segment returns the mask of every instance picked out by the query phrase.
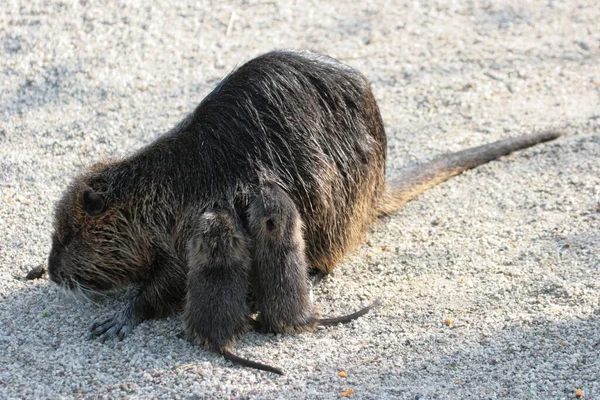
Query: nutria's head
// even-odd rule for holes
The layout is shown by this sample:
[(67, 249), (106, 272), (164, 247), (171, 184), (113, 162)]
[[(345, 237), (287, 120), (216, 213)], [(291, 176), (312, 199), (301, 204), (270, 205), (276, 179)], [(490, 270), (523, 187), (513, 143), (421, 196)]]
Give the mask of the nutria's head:
[(151, 261), (150, 247), (136, 208), (136, 203), (124, 199), (122, 193), (117, 193), (115, 182), (110, 180), (116, 178), (108, 166), (95, 166), (87, 173), (74, 180), (55, 207), (54, 232), (52, 238), (52, 247), (48, 262), (49, 277), (54, 282), (66, 288), (86, 292), (105, 292), (114, 290), (139, 278)]

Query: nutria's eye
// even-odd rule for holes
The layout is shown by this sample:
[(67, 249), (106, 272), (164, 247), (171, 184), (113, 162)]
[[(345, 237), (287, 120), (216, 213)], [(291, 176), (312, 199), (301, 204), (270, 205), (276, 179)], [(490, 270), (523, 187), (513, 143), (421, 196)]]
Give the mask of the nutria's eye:
[(272, 232), (275, 228), (275, 224), (273, 220), (272, 219), (268, 219), (266, 222), (266, 227), (269, 232)]
[(104, 211), (105, 207), (105, 203), (103, 198), (92, 190), (90, 189), (85, 189), (82, 195), (83, 208), (88, 214), (92, 216), (96, 216), (100, 214)]

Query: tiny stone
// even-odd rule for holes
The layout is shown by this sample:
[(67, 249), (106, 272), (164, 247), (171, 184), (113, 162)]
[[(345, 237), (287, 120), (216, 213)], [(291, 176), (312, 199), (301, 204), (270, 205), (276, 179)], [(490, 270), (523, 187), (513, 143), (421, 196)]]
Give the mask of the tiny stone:
[(27, 274), (25, 278), (27, 280), (34, 280), (42, 278), (46, 272), (46, 270), (43, 264), (41, 264), (31, 269)]

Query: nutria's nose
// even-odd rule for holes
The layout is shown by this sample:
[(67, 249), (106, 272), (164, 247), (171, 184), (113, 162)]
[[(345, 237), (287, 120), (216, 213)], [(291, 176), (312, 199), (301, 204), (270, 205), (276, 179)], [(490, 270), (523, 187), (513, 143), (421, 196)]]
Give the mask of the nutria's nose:
[(48, 272), (50, 280), (56, 283), (60, 283), (60, 280), (58, 272), (60, 270), (61, 262), (60, 255), (60, 251), (55, 244), (53, 245), (49, 256), (48, 263)]

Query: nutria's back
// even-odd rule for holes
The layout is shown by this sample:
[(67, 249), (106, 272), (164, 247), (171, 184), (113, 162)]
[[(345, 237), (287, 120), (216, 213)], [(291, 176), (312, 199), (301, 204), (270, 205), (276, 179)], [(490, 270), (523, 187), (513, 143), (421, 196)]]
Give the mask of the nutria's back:
[(272, 181), (281, 186), (294, 200), (303, 218), (308, 260), (312, 268), (329, 272), (343, 254), (359, 243), (364, 233), (376, 214), (376, 204), (384, 189), (386, 139), (379, 111), (366, 79), (358, 72), (331, 58), (307, 52), (272, 52), (254, 59), (229, 75), (202, 102), (188, 118), (172, 131), (125, 162), (136, 166), (143, 163), (154, 179), (167, 179), (164, 183), (154, 182), (149, 185), (173, 187), (176, 196), (194, 203), (225, 203), (241, 211), (245, 209), (262, 181)]

